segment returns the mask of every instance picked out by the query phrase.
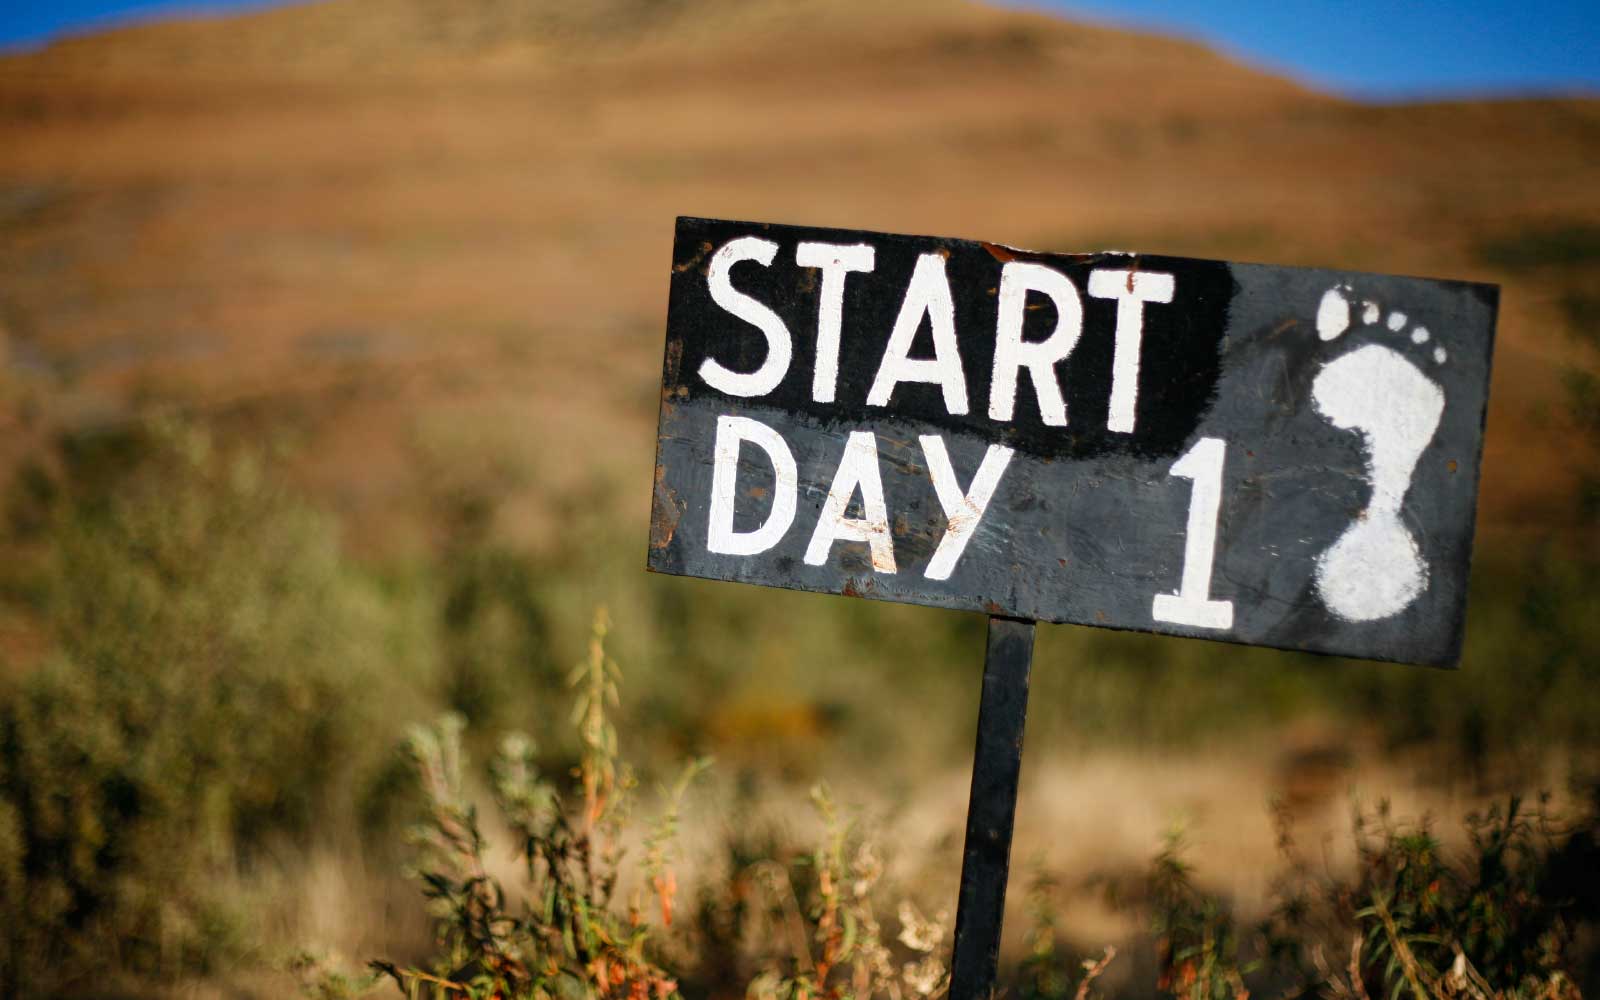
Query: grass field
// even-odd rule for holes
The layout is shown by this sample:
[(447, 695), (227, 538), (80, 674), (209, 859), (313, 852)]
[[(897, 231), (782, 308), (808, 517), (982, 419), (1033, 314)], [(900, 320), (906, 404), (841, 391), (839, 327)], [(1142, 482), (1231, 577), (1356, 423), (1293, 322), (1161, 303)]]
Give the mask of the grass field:
[[(1, 992), (281, 996), (286, 957), (302, 946), (420, 961), (429, 927), (404, 877), (404, 828), (424, 806), (401, 748), (410, 727), (459, 712), (466, 751), (482, 763), (509, 729), (532, 732), (545, 773), (566, 776), (585, 752), (568, 719), (567, 671), (585, 656), (595, 607), (607, 605), (624, 689), (614, 722), (646, 792), (702, 753), (718, 759), (685, 799), (679, 884), (720, 877), (731, 855), (795, 852), (820, 834), (807, 790), (819, 779), (886, 844), (884, 884), (911, 887), (925, 913), (952, 908), (983, 637), (981, 617), (649, 576), (642, 571), (671, 232), (679, 213), (940, 234), (1067, 251), (1102, 247), (1493, 281), (1503, 287), (1466, 658), (1449, 674), (1064, 627), (1039, 632), (1006, 962), (1029, 955), (1027, 871), (1053, 876), (1054, 934), (1084, 955), (1126, 940), (1145, 917), (1108, 905), (1106, 890), (1143, 872), (1174, 822), (1186, 823), (1199, 884), (1257, 915), (1271, 904), (1272, 798), (1340, 865), (1355, 865), (1348, 804), (1390, 797), (1399, 815), (1439, 814), (1446, 843), (1465, 849), (1457, 817), (1511, 792), (1553, 791), (1556, 806), (1579, 809), (1600, 761), (1600, 476), (1600, 102), (1584, 98), (1367, 106), (1304, 90), (1189, 44), (957, 2), (679, 4), (331, 0), (239, 17), (118, 30), (0, 59), (0, 853)], [(1101, 983), (1127, 996), (1151, 993), (1126, 954)]]

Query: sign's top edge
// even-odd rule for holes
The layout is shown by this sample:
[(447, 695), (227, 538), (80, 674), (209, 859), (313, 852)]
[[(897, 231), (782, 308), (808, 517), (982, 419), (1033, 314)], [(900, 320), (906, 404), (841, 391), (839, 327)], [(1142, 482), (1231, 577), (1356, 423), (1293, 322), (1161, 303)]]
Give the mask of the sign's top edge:
[(1092, 264), (1111, 259), (1179, 259), (1220, 263), (1235, 267), (1264, 267), (1324, 272), (1333, 275), (1355, 278), (1366, 276), (1428, 281), (1478, 290), (1480, 294), (1491, 297), (1490, 305), (1497, 304), (1501, 288), (1498, 283), (1427, 275), (1399, 274), (1315, 265), (1283, 264), (1255, 261), (1234, 261), (1218, 258), (1190, 257), (1169, 253), (1111, 249), (1074, 252), (1027, 249), (994, 241), (923, 234), (897, 233), (832, 226), (774, 222), (689, 215), (678, 215), (675, 224), (711, 224), (741, 226), (765, 231), (826, 232), (899, 240), (929, 241), (986, 250), (999, 259), (1043, 259), (1064, 260), (1080, 264)]

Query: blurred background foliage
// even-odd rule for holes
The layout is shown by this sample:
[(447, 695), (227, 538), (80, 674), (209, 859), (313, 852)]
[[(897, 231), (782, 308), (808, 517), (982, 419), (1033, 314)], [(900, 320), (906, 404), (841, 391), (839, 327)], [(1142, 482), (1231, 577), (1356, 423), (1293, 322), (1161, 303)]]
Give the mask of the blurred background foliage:
[[(1342, 827), (1350, 796), (1394, 795), (1401, 808), (1459, 813), (1508, 792), (1544, 789), (1581, 802), (1600, 762), (1600, 375), (1600, 103), (1582, 98), (1376, 106), (1345, 102), (1234, 64), (1195, 45), (963, 3), (676, 4), (330, 1), (232, 18), (123, 29), (0, 58), (0, 994), (281, 994), (284, 956), (308, 943), (420, 962), (430, 938), (403, 879), (403, 827), (426, 809), (400, 747), (409, 727), (455, 712), (467, 753), (483, 761), (508, 729), (533, 733), (539, 770), (569, 792), (584, 749), (566, 721), (568, 669), (585, 656), (594, 607), (609, 605), (624, 683), (614, 722), (646, 788), (704, 752), (720, 761), (684, 807), (685, 866), (715, 887), (762, 858), (798, 855), (816, 825), (807, 792), (822, 777), (885, 839), (888, 876), (933, 913), (952, 904), (983, 641), (982, 617), (646, 575), (642, 570), (670, 223), (679, 212), (982, 237), (1050, 249), (1118, 248), (1498, 280), (1504, 289), (1466, 654), (1460, 671), (1439, 672), (1064, 626), (1039, 632), (1017, 857), (1038, 856), (1059, 889), (1049, 941), (1093, 955), (1130, 929), (1097, 900), (1155, 852), (1173, 818), (1192, 820), (1196, 880), (1263, 913), (1272, 796), (1317, 830)], [(705, 941), (730, 941), (730, 905), (709, 888), (693, 910)], [(1038, 948), (1015, 889), (1007, 962)]]

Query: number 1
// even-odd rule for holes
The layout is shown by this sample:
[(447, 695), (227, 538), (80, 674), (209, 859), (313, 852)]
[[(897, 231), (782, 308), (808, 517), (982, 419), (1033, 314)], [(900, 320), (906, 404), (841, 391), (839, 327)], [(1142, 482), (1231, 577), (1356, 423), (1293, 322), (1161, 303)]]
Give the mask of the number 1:
[(1221, 438), (1207, 437), (1199, 440), (1171, 467), (1170, 474), (1193, 481), (1188, 515), (1181, 585), (1176, 593), (1165, 593), (1154, 596), (1152, 615), (1155, 620), (1211, 629), (1231, 629), (1233, 621), (1232, 601), (1211, 600), (1209, 596), (1214, 559), (1226, 444)]

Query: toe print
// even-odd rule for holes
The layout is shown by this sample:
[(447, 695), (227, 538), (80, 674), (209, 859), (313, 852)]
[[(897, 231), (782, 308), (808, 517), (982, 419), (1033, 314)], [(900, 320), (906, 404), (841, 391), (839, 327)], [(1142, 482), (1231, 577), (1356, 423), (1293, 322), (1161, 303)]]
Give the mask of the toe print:
[[(1350, 328), (1353, 312), (1358, 306), (1349, 299), (1350, 286), (1340, 285), (1329, 289), (1325, 292), (1319, 305), (1317, 327), (1320, 338), (1325, 341), (1336, 339)], [(1378, 322), (1381, 310), (1377, 303), (1368, 300), (1359, 303), (1360, 322), (1365, 325), (1373, 325)], [(1401, 323), (1405, 322), (1403, 314), (1396, 314), (1401, 316)]]
[[(1317, 560), (1315, 578), (1318, 595), (1330, 610), (1348, 621), (1368, 621), (1392, 616), (1411, 604), (1427, 587), (1428, 570), (1416, 540), (1399, 515), (1417, 463), (1436, 432), (1445, 406), (1445, 394), (1402, 349), (1427, 344), (1432, 335), (1421, 325), (1408, 329), (1409, 316), (1394, 310), (1379, 324), (1380, 307), (1371, 302), (1362, 304), (1362, 321), (1370, 341), (1326, 363), (1312, 382), (1312, 401), (1318, 413), (1336, 428), (1362, 435), (1371, 494), (1367, 508)], [(1346, 286), (1336, 286), (1325, 293), (1318, 309), (1317, 326), (1322, 341), (1334, 341), (1349, 331), (1352, 308)], [(1433, 347), (1432, 363), (1443, 364), (1448, 358), (1443, 346)]]

